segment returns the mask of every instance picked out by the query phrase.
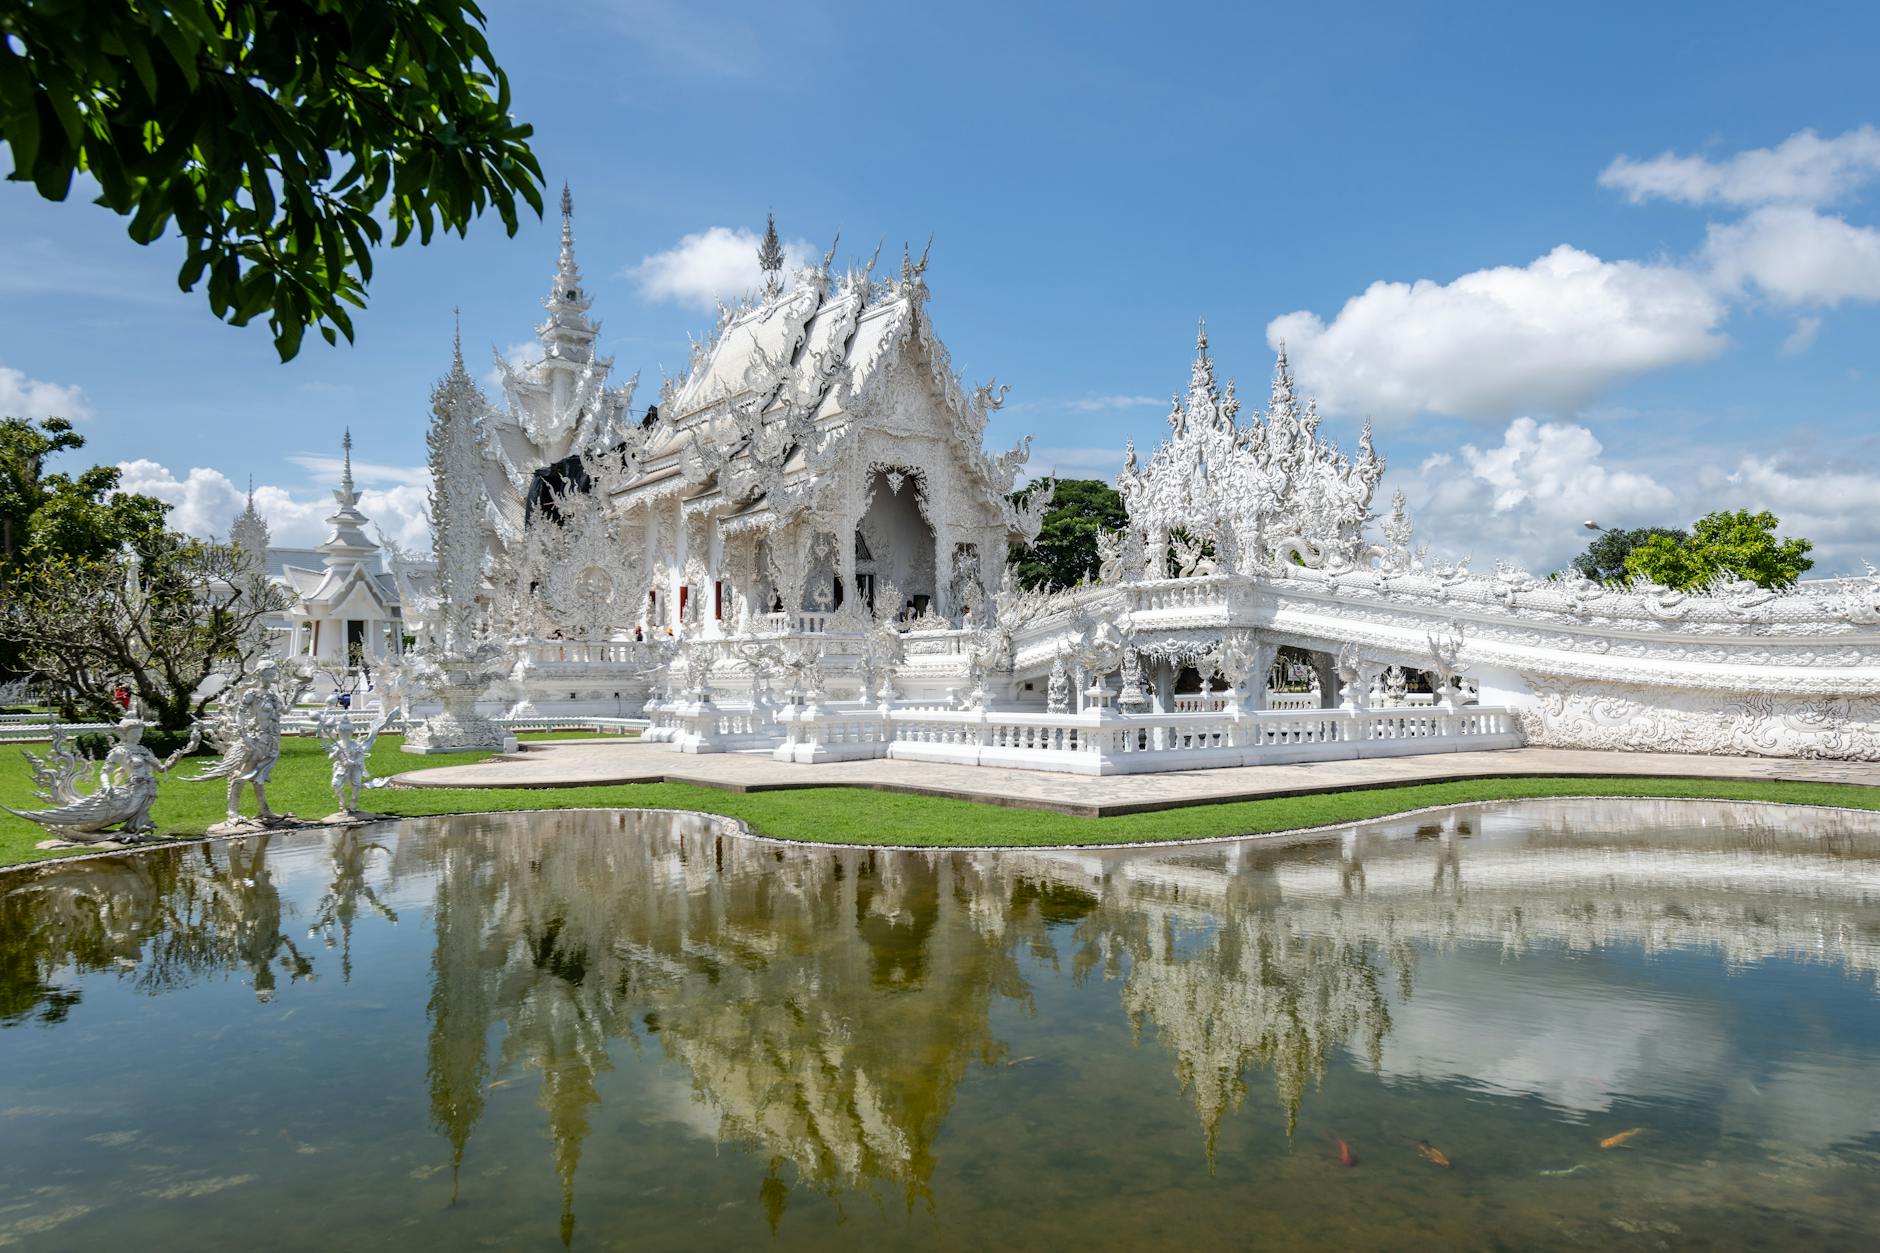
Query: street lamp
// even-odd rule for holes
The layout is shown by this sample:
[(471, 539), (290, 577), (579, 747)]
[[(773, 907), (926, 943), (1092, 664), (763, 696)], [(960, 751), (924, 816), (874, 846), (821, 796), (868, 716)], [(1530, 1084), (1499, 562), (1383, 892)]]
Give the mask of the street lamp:
[(1598, 532), (1603, 532), (1608, 530), (1595, 521), (1590, 520), (1583, 522), (1583, 527), (1589, 531)]

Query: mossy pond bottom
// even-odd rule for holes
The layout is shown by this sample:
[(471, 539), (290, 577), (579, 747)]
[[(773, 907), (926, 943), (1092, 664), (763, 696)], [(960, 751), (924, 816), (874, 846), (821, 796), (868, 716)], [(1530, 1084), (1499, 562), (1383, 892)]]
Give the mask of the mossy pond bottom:
[(1627, 800), (1535, 802), (1408, 817), (1307, 838), (1118, 851), (906, 853), (787, 848), (740, 838), (699, 815), (577, 812), (443, 818), (121, 855), (0, 875), (0, 1245), (57, 1248), (1142, 1248), (1857, 1248), (1880, 1226), (1880, 817), (1749, 805)]

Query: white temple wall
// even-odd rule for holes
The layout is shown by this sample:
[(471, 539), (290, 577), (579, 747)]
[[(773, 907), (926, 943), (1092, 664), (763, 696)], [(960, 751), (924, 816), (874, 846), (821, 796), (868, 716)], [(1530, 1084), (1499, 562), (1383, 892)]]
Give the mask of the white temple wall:
[(1538, 700), (1529, 679), (1516, 671), (1496, 666), (1477, 665), (1470, 668), (1466, 676), (1477, 684), (1480, 703), (1504, 706), (1523, 711), (1533, 708)]

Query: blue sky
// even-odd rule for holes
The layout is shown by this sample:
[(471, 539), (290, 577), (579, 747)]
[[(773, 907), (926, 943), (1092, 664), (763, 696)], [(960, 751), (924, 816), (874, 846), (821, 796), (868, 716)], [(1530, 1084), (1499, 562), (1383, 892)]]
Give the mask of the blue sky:
[[(1880, 558), (1880, 365), (1880, 106), (1870, 87), (1880, 15), (1872, 6), (1536, 6), (1021, 6), (715, 5), (709, 18), (675, 4), (491, 0), (490, 36), (552, 184), (573, 183), (579, 258), (620, 370), (643, 370), (643, 403), (709, 322), (708, 291), (741, 281), (733, 232), (758, 232), (771, 208), (785, 237), (820, 251), (839, 228), (844, 258), (933, 236), (934, 319), (969, 382), (995, 376), (1014, 387), (994, 439), (1035, 433), (1034, 470), (1113, 475), (1125, 438), (1153, 444), (1205, 315), (1219, 368), (1260, 401), (1280, 335), (1347, 442), (1367, 413), (1426, 537), (1441, 551), (1553, 568), (1581, 546), (1579, 523), (1684, 523), (1710, 507), (1770, 507), (1822, 546), (1822, 573)], [(109, 212), (0, 183), (0, 402), (13, 412), (78, 412), (97, 458), (128, 463), (133, 484), (175, 500), (185, 525), (222, 529), (249, 474), (282, 540), (314, 539), (342, 427), (353, 425), (372, 511), (416, 539), (428, 388), (447, 363), (453, 305), (476, 358), (527, 342), (554, 259), (554, 222), (531, 222), (512, 240), (492, 218), (460, 240), (384, 252), (353, 347), (309, 343), (295, 363), (279, 365), (264, 327), (228, 329), (172, 283), (180, 245), (134, 246)]]

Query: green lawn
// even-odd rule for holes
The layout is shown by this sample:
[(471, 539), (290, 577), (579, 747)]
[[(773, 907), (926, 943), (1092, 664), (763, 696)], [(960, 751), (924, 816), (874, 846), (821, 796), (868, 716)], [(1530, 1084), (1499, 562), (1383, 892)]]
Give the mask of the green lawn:
[[(370, 809), (399, 816), (502, 810), (613, 807), (683, 808), (735, 816), (765, 834), (786, 839), (935, 846), (1098, 844), (1262, 833), (1362, 820), (1423, 807), (1486, 800), (1592, 795), (1759, 800), (1880, 810), (1880, 788), (1833, 784), (1609, 777), (1576, 779), (1516, 777), (1430, 784), (1211, 805), (1102, 819), (1074, 817), (963, 801), (841, 787), (738, 794), (690, 784), (617, 785), (587, 788), (380, 790), (367, 794)], [(327, 762), (317, 739), (289, 738), (269, 791), (274, 808), (316, 818), (337, 808), (327, 785)], [(154, 815), (164, 831), (194, 835), (222, 817), (226, 790), (220, 782), (190, 783), (180, 780), (198, 767), (187, 761), (164, 786)], [(416, 758), (399, 752), (397, 738), (385, 737), (376, 745), (370, 768), (378, 774), (477, 761), (482, 753)], [(0, 814), (0, 865), (47, 856), (34, 848), (44, 832), (11, 814)], [(0, 749), (0, 803), (22, 808), (32, 806), (29, 772), (17, 748)]]

